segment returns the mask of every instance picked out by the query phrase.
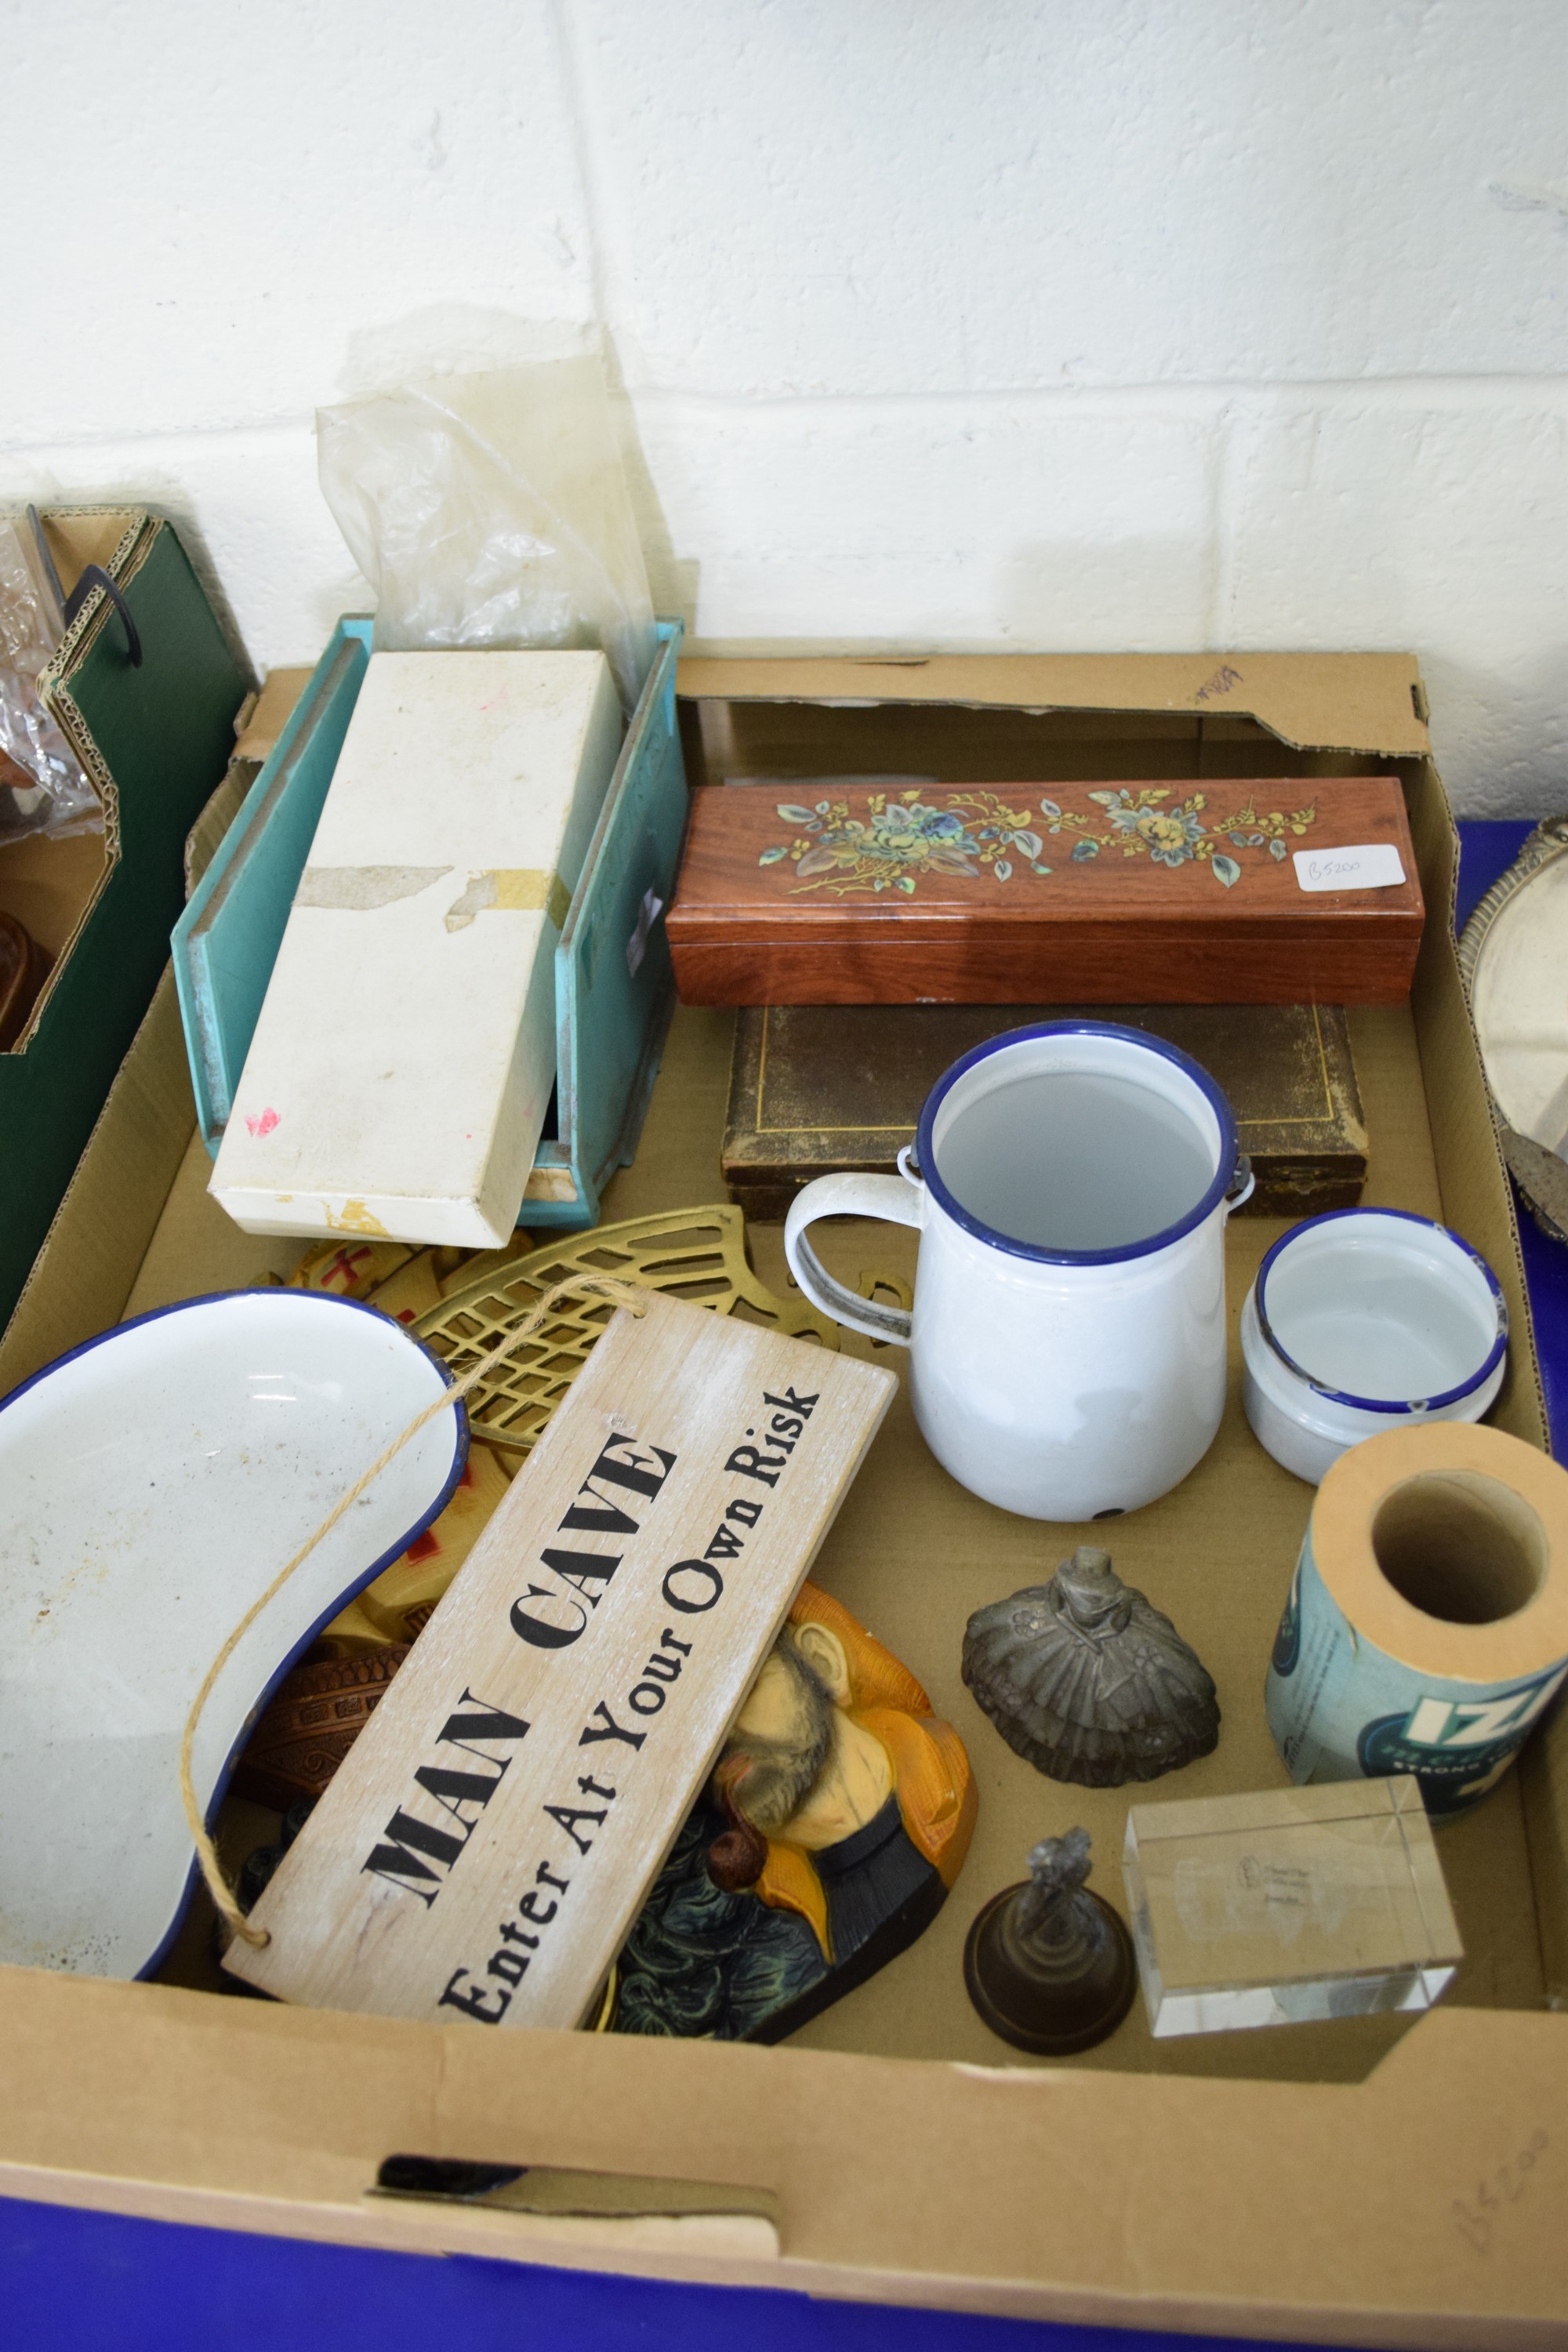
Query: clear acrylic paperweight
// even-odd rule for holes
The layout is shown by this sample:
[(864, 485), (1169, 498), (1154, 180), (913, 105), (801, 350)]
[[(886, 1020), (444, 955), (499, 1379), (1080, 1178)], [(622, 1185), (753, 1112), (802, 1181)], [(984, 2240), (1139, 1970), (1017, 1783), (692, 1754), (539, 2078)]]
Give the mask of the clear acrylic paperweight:
[(1431, 2006), (1453, 1977), (1462, 1948), (1417, 1782), (1410, 1775), (1210, 1799), (1134, 1805), (1129, 1811), (1122, 1866), (1142, 1985), (1154, 2037), (1227, 2031)]

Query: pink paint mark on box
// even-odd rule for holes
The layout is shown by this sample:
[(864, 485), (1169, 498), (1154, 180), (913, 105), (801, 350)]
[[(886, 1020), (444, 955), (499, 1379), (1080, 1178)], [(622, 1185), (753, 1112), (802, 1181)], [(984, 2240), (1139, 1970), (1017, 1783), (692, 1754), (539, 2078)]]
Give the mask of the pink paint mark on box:
[(264, 1138), (275, 1129), (279, 1122), (279, 1114), (272, 1107), (267, 1107), (259, 1116), (254, 1117), (247, 1116), (246, 1121), (248, 1131), (253, 1138)]

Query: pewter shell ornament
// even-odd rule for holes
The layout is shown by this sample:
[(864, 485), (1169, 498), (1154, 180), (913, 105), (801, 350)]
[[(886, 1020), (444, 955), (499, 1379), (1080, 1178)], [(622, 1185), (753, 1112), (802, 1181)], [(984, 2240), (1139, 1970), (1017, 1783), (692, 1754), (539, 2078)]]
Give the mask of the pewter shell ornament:
[(1214, 1681), (1167, 1617), (1117, 1576), (1108, 1554), (1085, 1546), (1061, 1563), (1052, 1580), (976, 1612), (966, 1627), (962, 1663), (963, 1680), (1014, 1750), (1048, 1777), (1093, 1788), (1158, 1778), (1215, 1749), (1220, 1719)]

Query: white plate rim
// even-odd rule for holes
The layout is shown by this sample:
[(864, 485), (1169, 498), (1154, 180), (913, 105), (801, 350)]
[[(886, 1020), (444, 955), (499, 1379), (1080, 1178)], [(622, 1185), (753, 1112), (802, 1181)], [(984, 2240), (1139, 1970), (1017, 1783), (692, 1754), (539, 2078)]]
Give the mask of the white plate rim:
[(1482, 961), (1500, 919), (1538, 877), (1568, 852), (1568, 813), (1541, 820), (1523, 842), (1511, 863), (1479, 900), (1461, 931), (1458, 945), (1459, 970), (1488, 1089), (1489, 1099), (1503, 1158), (1516, 1188), (1537, 1225), (1551, 1237), (1568, 1244), (1568, 1223), (1563, 1204), (1568, 1183), (1554, 1155), (1509, 1126), (1499, 1104), (1488, 1066), (1488, 1041), (1476, 1017), (1476, 986)]

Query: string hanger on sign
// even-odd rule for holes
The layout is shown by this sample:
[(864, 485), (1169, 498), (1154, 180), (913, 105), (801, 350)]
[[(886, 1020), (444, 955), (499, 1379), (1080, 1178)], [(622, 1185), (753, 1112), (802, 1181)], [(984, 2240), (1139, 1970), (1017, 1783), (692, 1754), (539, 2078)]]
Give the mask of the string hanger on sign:
[(647, 1287), (603, 1275), (585, 1273), (568, 1277), (544, 1293), (516, 1328), (419, 1412), (351, 1486), (236, 1624), (211, 1664), (188, 1713), (180, 1744), (179, 1772), (182, 1802), (202, 1874), (218, 1913), (235, 1935), (257, 1949), (267, 1946), (270, 1937), (250, 1923), (226, 1878), (196, 1796), (193, 1769), (194, 1742), (202, 1715), (222, 1672), (247, 1633), (316, 1548), (416, 1435), (442, 1412), (455, 1408), (511, 1353), (535, 1333), (569, 1295), (597, 1296), (641, 1318), (647, 1312)]

